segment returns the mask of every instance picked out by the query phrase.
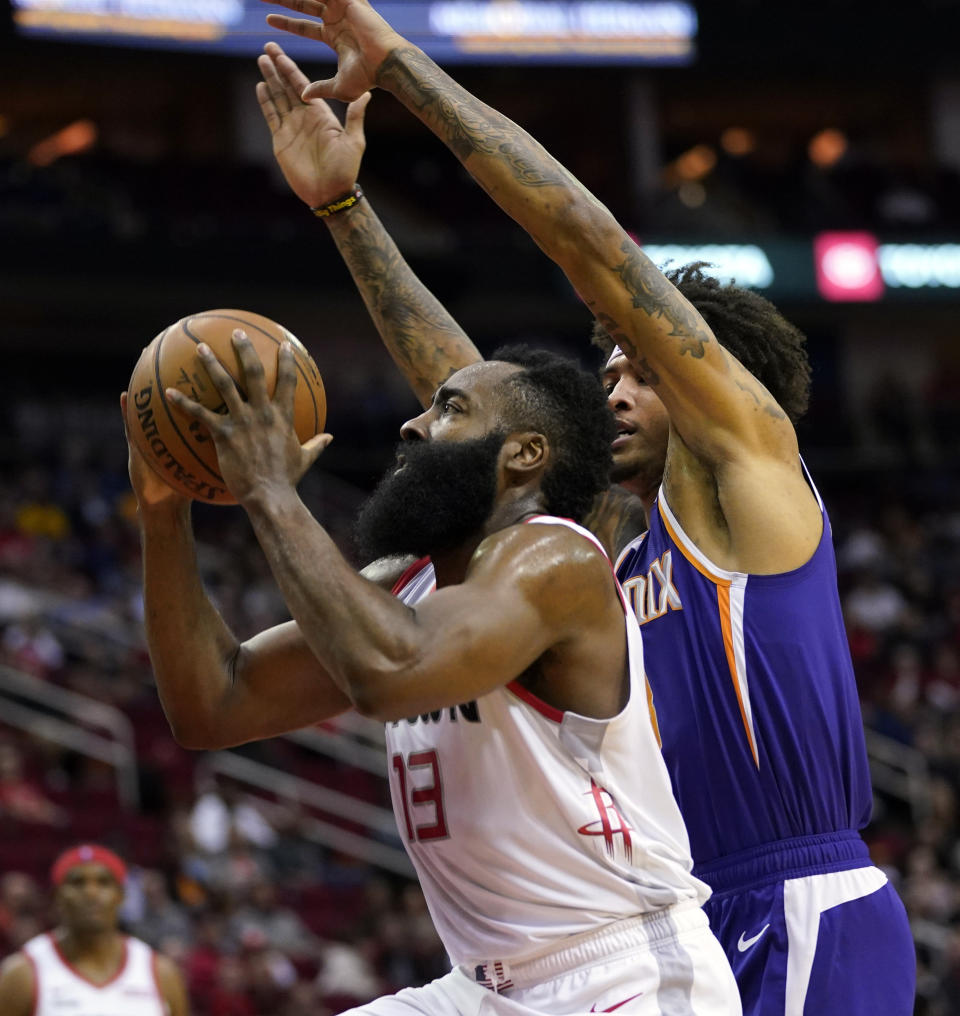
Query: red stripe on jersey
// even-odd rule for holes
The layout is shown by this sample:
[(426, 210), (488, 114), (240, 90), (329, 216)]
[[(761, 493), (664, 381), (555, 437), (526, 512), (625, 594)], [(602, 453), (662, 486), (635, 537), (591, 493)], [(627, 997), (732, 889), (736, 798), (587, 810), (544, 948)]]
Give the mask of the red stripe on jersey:
[(529, 705), (552, 721), (559, 723), (564, 719), (564, 711), (558, 709), (542, 700), (523, 686), (516, 680), (507, 683), (506, 688)]
[(398, 579), (391, 590), (392, 595), (396, 595), (425, 567), (430, 563), (430, 557), (422, 557), (409, 566)]

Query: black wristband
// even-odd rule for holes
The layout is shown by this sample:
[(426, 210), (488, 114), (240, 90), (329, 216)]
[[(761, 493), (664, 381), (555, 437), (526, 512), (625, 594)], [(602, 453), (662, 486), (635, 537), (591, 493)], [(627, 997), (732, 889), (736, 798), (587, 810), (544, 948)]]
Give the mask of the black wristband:
[(357, 204), (364, 197), (363, 192), (358, 183), (352, 190), (342, 197), (326, 205), (311, 208), (312, 213), (317, 217), (325, 218), (337, 213), (347, 210)]

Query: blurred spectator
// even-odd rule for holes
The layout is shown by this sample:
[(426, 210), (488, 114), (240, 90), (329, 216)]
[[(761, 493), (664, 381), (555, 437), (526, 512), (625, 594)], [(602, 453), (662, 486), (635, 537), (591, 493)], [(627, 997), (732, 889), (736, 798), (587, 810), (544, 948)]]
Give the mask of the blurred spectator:
[(294, 910), (278, 903), (275, 886), (267, 880), (257, 880), (250, 886), (245, 903), (236, 910), (229, 920), (227, 931), (232, 941), (240, 947), (267, 947), (281, 951), (292, 957), (316, 957), (319, 953), (319, 943)]
[(940, 712), (947, 713), (955, 710), (960, 700), (960, 651), (952, 645), (945, 643), (938, 646), (935, 652), (933, 666), (926, 689), (926, 700)]
[(209, 997), (208, 1008), (209, 1016), (257, 1016), (257, 1012), (248, 991), (248, 980), (244, 966), (238, 957), (227, 955), (222, 958), (217, 969), (215, 984)]
[(309, 981), (299, 981), (292, 986), (285, 1003), (276, 1016), (329, 1016), (330, 1010), (326, 1009), (321, 1003), (317, 987)]
[(851, 624), (875, 632), (886, 632), (899, 626), (905, 619), (907, 608), (906, 600), (895, 586), (881, 578), (875, 569), (866, 569), (861, 574), (859, 581), (848, 594), (844, 603), (845, 616)]
[(262, 849), (269, 849), (277, 843), (277, 837), (272, 827), (255, 805), (232, 784), (226, 780), (214, 788), (210, 788), (198, 798), (191, 813), (191, 830), (194, 841), (200, 849), (210, 854), (224, 853), (234, 840)]
[(0, 741), (0, 818), (6, 816), (18, 822), (29, 825), (63, 826), (69, 821), (69, 813), (49, 799), (24, 772), (23, 758), (19, 749), (12, 743)]
[(70, 533), (70, 524), (68, 516), (64, 508), (50, 497), (50, 480), (48, 474), (40, 468), (32, 468), (25, 473), (22, 480), (22, 499), (16, 510), (15, 520), (17, 528), (20, 532), (29, 536), (44, 538), (56, 541), (65, 539)]
[(17, 951), (28, 940), (41, 930), (41, 924), (46, 908), (44, 897), (36, 881), (24, 872), (10, 871), (0, 877), (0, 954)]
[[(316, 980), (316, 988), (325, 1006), (335, 1012), (366, 1003), (382, 994), (384, 990), (384, 982), (379, 978), (371, 965), (355, 947), (345, 943), (329, 943), (323, 949), (322, 964)], [(392, 982), (399, 985), (413, 983), (413, 980)]]
[(64, 666), (65, 654), (62, 646), (54, 634), (35, 617), (28, 617), (18, 623), (10, 625), (3, 633), (2, 642), (5, 657), (11, 665), (20, 670), (40, 678), (46, 678), (54, 674)]
[(223, 955), (221, 944), (223, 940), (223, 922), (219, 916), (209, 911), (203, 911), (196, 916), (194, 926), (193, 945), (187, 952), (184, 963), (184, 970), (188, 988), (191, 998), (202, 1012), (208, 1008), (219, 981), (219, 972)]
[(130, 922), (131, 933), (147, 942), (157, 950), (172, 940), (188, 945), (192, 942), (193, 926), (187, 911), (170, 897), (165, 877), (160, 871), (147, 870), (142, 873), (141, 883), (142, 905), (136, 919)]

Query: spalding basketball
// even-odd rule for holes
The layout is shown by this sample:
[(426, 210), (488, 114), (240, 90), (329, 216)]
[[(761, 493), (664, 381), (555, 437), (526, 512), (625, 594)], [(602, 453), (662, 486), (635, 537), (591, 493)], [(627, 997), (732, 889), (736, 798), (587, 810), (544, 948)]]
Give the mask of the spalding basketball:
[(286, 328), (267, 318), (244, 310), (209, 310), (183, 318), (159, 334), (143, 351), (134, 369), (128, 389), (126, 414), (128, 434), (150, 465), (172, 488), (191, 498), (213, 504), (236, 504), (219, 473), (215, 444), (206, 427), (177, 408), (165, 395), (166, 388), (175, 388), (217, 413), (228, 411), (195, 350), (199, 342), (205, 342), (227, 370), (244, 396), (243, 372), (231, 340), (235, 328), (246, 332), (263, 365), (268, 393), (272, 396), (276, 382), (278, 349), (285, 340), (292, 344), (297, 372), (294, 411), (294, 428), (302, 444), (323, 430), (326, 416), (325, 391), (318, 368), (304, 346)]

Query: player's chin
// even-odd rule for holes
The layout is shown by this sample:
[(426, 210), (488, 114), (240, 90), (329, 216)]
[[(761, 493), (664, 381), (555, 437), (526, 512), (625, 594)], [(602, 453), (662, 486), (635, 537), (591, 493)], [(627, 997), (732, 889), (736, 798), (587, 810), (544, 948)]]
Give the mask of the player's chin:
[(613, 461), (616, 464), (625, 462), (636, 459), (637, 455), (637, 446), (636, 435), (631, 433), (621, 433), (611, 443), (610, 448)]
[(638, 465), (636, 456), (623, 451), (618, 452), (614, 451), (612, 456), (611, 477), (611, 481), (617, 483), (623, 482), (633, 477), (637, 471)]

